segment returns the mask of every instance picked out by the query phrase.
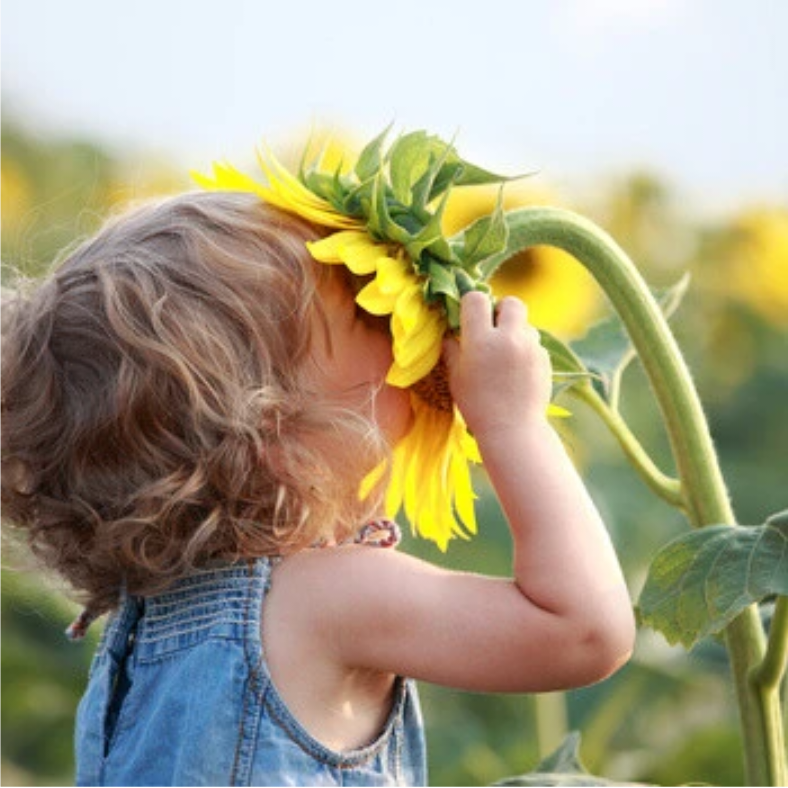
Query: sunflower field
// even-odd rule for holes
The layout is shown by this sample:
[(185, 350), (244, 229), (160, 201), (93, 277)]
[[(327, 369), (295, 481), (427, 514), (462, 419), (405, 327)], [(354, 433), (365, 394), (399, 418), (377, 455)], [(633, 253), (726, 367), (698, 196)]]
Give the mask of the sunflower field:
[[(788, 208), (778, 205), (743, 205), (735, 215), (706, 217), (654, 172), (638, 171), (604, 180), (590, 199), (557, 191), (538, 176), (506, 185), (505, 209), (547, 204), (585, 215), (609, 232), (633, 260), (662, 303), (702, 400), (716, 451), (740, 523), (757, 524), (786, 509), (788, 354)], [(631, 663), (610, 679), (587, 689), (541, 696), (479, 696), (425, 685), (422, 690), (430, 759), (430, 783), (435, 785), (544, 784), (510, 776), (541, 770), (574, 772), (581, 768), (612, 781), (669, 785), (693, 783), (744, 785), (744, 748), (728, 652), (716, 633), (701, 631), (684, 649), (644, 625)], [(188, 176), (155, 158), (111, 152), (89, 140), (43, 137), (7, 115), (2, 126), (2, 241), (3, 287), (11, 287), (16, 276), (40, 277), (64, 249), (95, 230), (107, 215), (138, 199), (194, 188)], [(23, 553), (5, 533), (2, 573), (2, 784), (55, 785), (73, 782), (72, 728), (75, 711), (98, 633), (75, 645), (61, 634), (77, 610), (53, 579), (35, 573)], [(588, 272), (563, 250), (536, 244), (512, 256), (495, 274), (493, 290), (522, 296), (537, 327), (615, 371), (615, 408), (654, 464), (670, 475), (674, 470), (671, 449), (641, 365), (606, 358), (617, 345), (605, 332), (614, 332), (608, 302)], [(650, 565), (666, 543), (688, 532), (682, 517), (652, 490), (625, 455), (615, 429), (594, 416), (595, 401), (561, 400), (571, 414), (556, 424), (609, 525), (635, 601), (647, 585)], [(501, 575), (510, 572), (509, 533), (480, 471), (476, 477), (478, 534), (471, 539), (453, 539), (445, 552), (431, 542), (409, 537), (403, 549), (441, 565)], [(453, 194), (442, 217), (447, 235), (492, 212), (499, 198), (498, 189), (478, 188)], [(765, 627), (783, 625), (770, 585), (759, 600)], [(786, 681), (778, 669), (777, 679), (785, 710)]]

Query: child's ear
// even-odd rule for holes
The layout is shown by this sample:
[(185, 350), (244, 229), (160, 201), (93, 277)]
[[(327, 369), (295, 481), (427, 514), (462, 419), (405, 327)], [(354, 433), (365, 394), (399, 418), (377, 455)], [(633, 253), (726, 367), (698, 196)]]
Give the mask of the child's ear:
[(21, 460), (15, 457), (11, 457), (5, 460), (0, 460), (0, 481), (3, 487), (11, 489), (19, 495), (30, 495), (33, 491), (33, 474), (27, 464)]

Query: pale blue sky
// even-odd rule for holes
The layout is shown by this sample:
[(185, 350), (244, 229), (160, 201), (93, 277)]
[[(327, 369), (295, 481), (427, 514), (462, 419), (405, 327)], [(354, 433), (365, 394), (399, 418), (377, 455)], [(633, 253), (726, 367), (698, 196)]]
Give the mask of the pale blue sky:
[(458, 131), (457, 145), (466, 157), (488, 167), (511, 172), (538, 169), (545, 183), (562, 188), (588, 187), (597, 179), (643, 164), (668, 177), (690, 208), (727, 211), (751, 200), (788, 201), (788, 2), (773, 0), (404, 0), (387, 3), (351, 0), (4, 0), (2, 8), (2, 61), (3, 109), (21, 109), (35, 128), (87, 133), (108, 144), (155, 148), (188, 167), (203, 168), (213, 157), (245, 161), (263, 134), (277, 145), (311, 124), (334, 123), (365, 140), (393, 120), (397, 129), (426, 128), (447, 138)]

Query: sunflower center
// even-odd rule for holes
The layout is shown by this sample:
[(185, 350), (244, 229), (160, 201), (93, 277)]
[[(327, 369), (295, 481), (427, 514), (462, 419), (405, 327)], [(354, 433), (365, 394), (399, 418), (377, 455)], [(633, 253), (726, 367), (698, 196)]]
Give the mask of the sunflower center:
[(452, 412), (454, 404), (449, 385), (448, 368), (442, 359), (436, 365), (429, 374), (412, 385), (411, 389), (415, 394), (432, 408), (439, 411)]

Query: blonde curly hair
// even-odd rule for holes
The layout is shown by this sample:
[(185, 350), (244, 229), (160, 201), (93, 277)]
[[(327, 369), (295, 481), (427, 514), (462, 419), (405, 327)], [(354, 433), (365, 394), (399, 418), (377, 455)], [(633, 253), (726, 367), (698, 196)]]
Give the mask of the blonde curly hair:
[(320, 233), (306, 222), (265, 205), (249, 193), (211, 192), (187, 194), (142, 206), (109, 222), (98, 234), (71, 253), (29, 297), (19, 293), (4, 310), (2, 385), (2, 496), (5, 520), (25, 532), (35, 555), (62, 575), (95, 613), (115, 607), (121, 588), (142, 596), (161, 591), (178, 578), (214, 559), (237, 560), (298, 550), (325, 538), (345, 538), (376, 512), (380, 496), (359, 501), (359, 480), (386, 455), (385, 441), (369, 413), (357, 414), (313, 389), (302, 372), (314, 334), (326, 322), (320, 306), (319, 277), (340, 275), (314, 262), (304, 247)]

